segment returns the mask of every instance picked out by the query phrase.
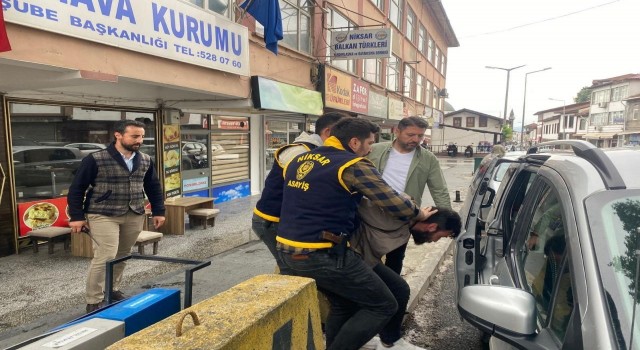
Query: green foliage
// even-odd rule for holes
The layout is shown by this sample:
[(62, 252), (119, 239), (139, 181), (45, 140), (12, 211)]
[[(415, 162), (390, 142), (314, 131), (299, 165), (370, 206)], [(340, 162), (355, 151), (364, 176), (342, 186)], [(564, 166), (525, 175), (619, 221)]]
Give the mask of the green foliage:
[(574, 96), (574, 102), (577, 103), (585, 102), (590, 101), (591, 97), (591, 88), (587, 86), (584, 86), (577, 94), (575, 98)]
[[(614, 203), (612, 206), (623, 225), (623, 229), (628, 233), (625, 238), (625, 243), (626, 251), (624, 255), (613, 257), (611, 264), (617, 271), (623, 271), (624, 275), (631, 281), (629, 286), (632, 296), (635, 294), (635, 281), (637, 262), (638, 257), (635, 252), (640, 248), (640, 234), (637, 228), (640, 227), (640, 201), (628, 199), (626, 201)], [(640, 299), (640, 294), (635, 297)], [(636, 299), (637, 303), (640, 300)]]
[(513, 136), (513, 131), (511, 127), (507, 124), (505, 124), (504, 126), (503, 124), (502, 132), (503, 140), (506, 141), (511, 141)]

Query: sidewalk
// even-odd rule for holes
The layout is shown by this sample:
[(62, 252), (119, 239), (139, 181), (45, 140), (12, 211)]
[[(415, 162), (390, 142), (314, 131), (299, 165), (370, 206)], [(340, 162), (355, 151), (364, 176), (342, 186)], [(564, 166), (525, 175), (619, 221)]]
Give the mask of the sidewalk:
[[(44, 249), (35, 255), (29, 248), (18, 255), (0, 258), (0, 349), (14, 345), (43, 333), (59, 325), (83, 315), (85, 306), (84, 294), (86, 273), (90, 259), (72, 256), (63, 250), (61, 245), (56, 245), (55, 253), (49, 256)], [(193, 304), (206, 299), (256, 275), (274, 272), (275, 262), (266, 248), (250, 229), (250, 220), (258, 195), (216, 205), (221, 211), (213, 228), (188, 230), (184, 236), (166, 235), (160, 243), (158, 255), (163, 256), (205, 261), (212, 261), (211, 265), (195, 273), (193, 287)], [(411, 288), (409, 311), (414, 309), (446, 252), (453, 247), (451, 239), (415, 247), (411, 241), (407, 250), (403, 273)], [(167, 263), (138, 260), (129, 262), (125, 270), (122, 289), (127, 295), (134, 295), (150, 288), (180, 288), (184, 298), (184, 266)], [(460, 190), (463, 196), (471, 177), (472, 163), (461, 161), (440, 159), (448, 182), (452, 200), (455, 199), (455, 191)], [(459, 209), (461, 203), (452, 203), (455, 210)]]

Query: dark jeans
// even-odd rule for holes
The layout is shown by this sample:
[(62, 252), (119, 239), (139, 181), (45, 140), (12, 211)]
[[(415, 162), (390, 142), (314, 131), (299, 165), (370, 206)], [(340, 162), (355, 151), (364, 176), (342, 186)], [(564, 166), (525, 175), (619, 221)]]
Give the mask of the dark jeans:
[(256, 234), (265, 244), (273, 256), (282, 274), (290, 274), (285, 272), (287, 266), (282, 264), (276, 249), (276, 237), (277, 233), (278, 223), (266, 220), (255, 214), (254, 214), (252, 218), (252, 229)]
[(323, 292), (329, 299), (331, 307), (325, 326), (327, 349), (332, 350), (338, 349), (351, 350), (358, 349), (370, 339), (381, 331), (398, 310), (398, 304), (394, 296), (385, 283), (364, 261), (351, 250), (347, 250), (344, 259), (344, 266), (340, 269), (336, 268), (337, 258), (324, 249), (316, 251), (304, 256), (280, 252), (280, 256), (284, 265), (288, 266), (291, 275), (313, 278), (319, 290)]
[(407, 247), (407, 242), (405, 244), (386, 254), (385, 265), (395, 272), (400, 276), (403, 265), (403, 261), (405, 256), (405, 252)]
[(392, 344), (402, 337), (402, 323), (407, 307), (410, 295), (410, 288), (407, 282), (398, 274), (386, 266), (380, 263), (373, 267), (373, 271), (381, 278), (394, 296), (398, 304), (398, 310), (389, 321), (379, 334), (381, 341), (387, 344)]

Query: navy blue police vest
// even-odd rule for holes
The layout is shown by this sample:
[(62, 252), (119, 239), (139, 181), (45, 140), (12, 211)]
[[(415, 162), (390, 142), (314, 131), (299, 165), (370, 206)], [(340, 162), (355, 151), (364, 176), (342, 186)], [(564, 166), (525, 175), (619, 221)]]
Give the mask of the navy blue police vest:
[[(320, 234), (324, 230), (337, 234), (342, 233), (350, 234), (355, 230), (356, 220), (357, 200), (362, 196), (351, 192), (343, 182), (341, 178), (342, 171), (349, 166), (363, 159), (350, 152), (330, 146), (323, 146), (294, 158), (287, 166), (285, 173), (285, 184), (283, 192), (283, 205), (277, 238), (278, 242), (294, 247), (317, 249), (330, 248), (332, 243), (320, 238)], [(324, 145), (330, 144), (339, 141), (332, 137)]]
[(257, 203), (254, 209), (254, 213), (265, 220), (273, 222), (280, 222), (280, 216), (283, 192), (283, 186), (284, 178), (283, 173), (285, 164), (280, 164), (279, 156), (282, 151), (293, 146), (304, 146), (308, 151), (317, 147), (316, 145), (306, 142), (299, 142), (286, 145), (278, 149), (274, 154), (274, 162), (272, 168), (265, 181), (265, 185), (260, 198)]

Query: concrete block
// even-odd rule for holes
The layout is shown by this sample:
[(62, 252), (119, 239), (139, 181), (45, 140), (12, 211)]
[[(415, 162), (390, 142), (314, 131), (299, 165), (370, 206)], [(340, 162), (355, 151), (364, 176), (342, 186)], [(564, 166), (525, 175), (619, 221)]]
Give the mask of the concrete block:
[(319, 313), (317, 292), (315, 283), (312, 279), (270, 274), (257, 276), (239, 284), (222, 293), (201, 302), (116, 343), (107, 349), (112, 350), (175, 349), (183, 350), (190, 349), (230, 350), (243, 349), (324, 349)]

